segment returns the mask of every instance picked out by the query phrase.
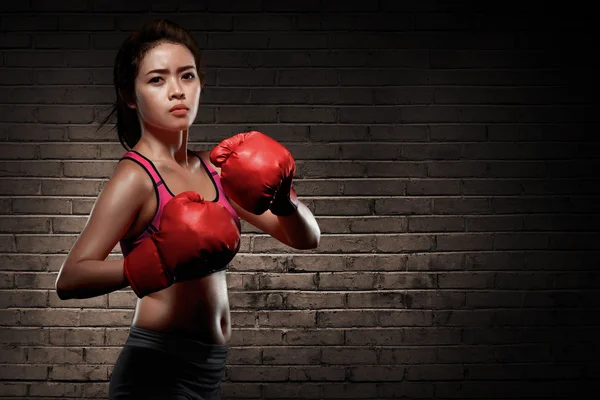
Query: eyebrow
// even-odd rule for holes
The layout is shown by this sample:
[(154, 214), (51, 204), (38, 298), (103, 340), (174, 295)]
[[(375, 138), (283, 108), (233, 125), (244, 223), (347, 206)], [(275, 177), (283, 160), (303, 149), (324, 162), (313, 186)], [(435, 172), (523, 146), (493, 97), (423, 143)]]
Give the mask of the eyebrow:
[[(170, 71), (167, 69), (156, 69), (148, 72), (146, 75), (148, 75), (152, 73), (167, 73)], [(188, 69), (192, 69), (195, 67), (192, 65), (188, 65), (186, 66), (185, 66), (178, 68), (176, 72), (180, 72)]]

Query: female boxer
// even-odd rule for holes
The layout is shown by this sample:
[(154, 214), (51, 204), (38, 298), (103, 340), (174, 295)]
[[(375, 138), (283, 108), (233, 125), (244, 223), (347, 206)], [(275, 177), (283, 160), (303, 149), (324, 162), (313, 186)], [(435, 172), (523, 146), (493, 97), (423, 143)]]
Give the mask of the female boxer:
[[(258, 132), (239, 134), (221, 142), (211, 153), (188, 150), (188, 129), (196, 117), (201, 90), (204, 84), (199, 49), (189, 33), (169, 20), (154, 20), (127, 38), (118, 52), (114, 66), (114, 84), (117, 100), (111, 113), (101, 126), (116, 113), (116, 127), (119, 139), (127, 151), (119, 161), (112, 175), (98, 197), (86, 225), (61, 266), (56, 283), (56, 291), (61, 299), (88, 298), (105, 294), (130, 286), (138, 298), (129, 335), (114, 367), (109, 386), (109, 399), (220, 399), (220, 387), (231, 335), (230, 316), (226, 280), (227, 265), (240, 248), (240, 218), (296, 250), (314, 248), (319, 244), (320, 230), (308, 208), (296, 198), (292, 184), (295, 163), (289, 152), (277, 142)], [(124, 259), (105, 261), (108, 255), (119, 241)]]

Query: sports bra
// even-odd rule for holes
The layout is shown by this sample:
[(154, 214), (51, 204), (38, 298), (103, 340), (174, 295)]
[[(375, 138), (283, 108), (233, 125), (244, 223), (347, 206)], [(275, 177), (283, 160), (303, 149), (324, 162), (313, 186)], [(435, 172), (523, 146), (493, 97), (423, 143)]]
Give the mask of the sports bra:
[[(153, 219), (146, 227), (143, 232), (136, 237), (128, 238), (124, 238), (119, 241), (123, 256), (127, 256), (134, 248), (146, 238), (158, 230), (160, 226), (160, 220), (164, 206), (171, 198), (175, 197), (162, 178), (153, 162), (135, 150), (131, 150), (124, 154), (119, 161), (126, 159), (132, 160), (140, 165), (152, 179), (157, 200), (157, 207)], [(239, 230), (241, 231), (241, 226), (239, 217), (229, 202), (221, 184), (219, 175), (211, 166), (206, 164), (199, 155), (192, 151), (188, 152), (199, 158), (200, 162), (207, 172), (216, 190), (216, 198), (211, 202), (217, 202), (224, 206), (232, 216)]]

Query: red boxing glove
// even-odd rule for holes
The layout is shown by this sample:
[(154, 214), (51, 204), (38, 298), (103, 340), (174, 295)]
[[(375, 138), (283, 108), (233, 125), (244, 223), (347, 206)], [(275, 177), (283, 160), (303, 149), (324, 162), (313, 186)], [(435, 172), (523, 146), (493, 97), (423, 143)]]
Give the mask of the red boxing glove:
[(228, 264), (240, 248), (240, 233), (231, 215), (221, 204), (205, 201), (196, 191), (186, 191), (169, 200), (164, 207), (160, 222), (160, 229), (142, 242), (124, 258), (124, 273), (137, 297), (141, 297), (168, 287), (176, 281), (193, 279), (221, 269)]
[(228, 197), (247, 211), (260, 216), (269, 208), (274, 215), (291, 215), (297, 210), (298, 202), (292, 183), (296, 168), (294, 160), (290, 152), (282, 145), (273, 139), (257, 131), (253, 131), (245, 133), (240, 133), (221, 142), (210, 152), (210, 160), (216, 166), (221, 168), (221, 182)]

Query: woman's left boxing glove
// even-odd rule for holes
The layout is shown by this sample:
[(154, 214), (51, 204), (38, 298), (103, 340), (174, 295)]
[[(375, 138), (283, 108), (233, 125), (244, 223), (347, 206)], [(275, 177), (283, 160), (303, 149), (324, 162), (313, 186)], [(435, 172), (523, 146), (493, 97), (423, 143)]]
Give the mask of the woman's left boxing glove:
[(257, 215), (262, 215), (269, 208), (275, 215), (290, 215), (295, 212), (298, 206), (298, 200), (293, 187), (293, 180), (296, 169), (295, 161), (290, 152), (280, 143), (258, 131), (252, 131), (235, 135), (219, 143), (210, 153), (210, 160), (216, 166), (221, 168), (221, 182), (226, 193), (232, 200), (245, 210)]

